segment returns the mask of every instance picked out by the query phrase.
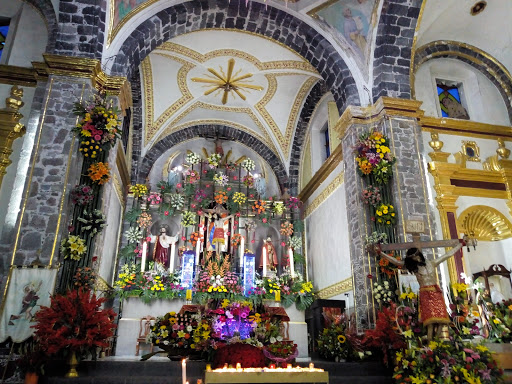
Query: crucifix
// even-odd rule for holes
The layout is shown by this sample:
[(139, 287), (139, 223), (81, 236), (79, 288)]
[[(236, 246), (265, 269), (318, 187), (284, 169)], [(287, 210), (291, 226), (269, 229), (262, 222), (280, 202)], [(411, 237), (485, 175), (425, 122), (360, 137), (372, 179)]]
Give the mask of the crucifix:
[[(413, 233), (413, 242), (390, 244), (374, 247), (373, 251), (393, 264), (405, 268), (416, 276), (420, 286), (419, 299), (419, 305), (422, 324), (427, 327), (427, 337), (431, 341), (435, 330), (438, 337), (441, 337), (443, 328), (451, 322), (447, 312), (444, 300), (443, 293), (438, 284), (436, 273), (436, 267), (451, 257), (461, 249), (463, 242), (456, 239), (452, 240), (430, 241), (421, 242), (420, 238), (420, 234), (424, 232), (424, 223), (420, 220), (411, 220), (406, 223), (407, 233)], [(434, 260), (428, 260), (422, 255), (421, 248), (434, 248), (437, 247), (453, 247), (450, 251)], [(398, 260), (383, 252), (384, 251), (407, 249), (406, 259), (402, 260)]]

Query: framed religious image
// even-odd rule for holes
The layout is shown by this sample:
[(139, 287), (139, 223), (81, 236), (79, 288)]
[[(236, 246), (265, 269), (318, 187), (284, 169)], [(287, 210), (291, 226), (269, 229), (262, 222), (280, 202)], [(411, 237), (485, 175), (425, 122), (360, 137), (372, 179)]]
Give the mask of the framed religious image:
[(57, 268), (25, 268), (11, 267), (7, 288), (3, 303), (0, 319), (0, 342), (3, 342), (10, 337), (14, 343), (20, 343), (33, 335), (34, 329), (31, 328), (34, 316), (41, 306), (48, 306), (50, 303), (50, 297), (54, 290), (57, 273)]
[(480, 153), (479, 148), (475, 141), (462, 141), (462, 153), (466, 159), (467, 160), (469, 161), (480, 162)]

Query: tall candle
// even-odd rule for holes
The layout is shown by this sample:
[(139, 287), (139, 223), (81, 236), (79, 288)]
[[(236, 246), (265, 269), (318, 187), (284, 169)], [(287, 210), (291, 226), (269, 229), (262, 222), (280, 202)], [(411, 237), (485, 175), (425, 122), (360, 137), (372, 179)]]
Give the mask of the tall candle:
[(264, 242), (262, 255), (263, 261), (263, 265), (262, 276), (265, 277), (266, 277), (267, 267), (266, 263), (267, 261), (267, 252), (265, 243)]
[[(146, 259), (147, 247), (147, 243), (145, 240), (143, 243), (142, 250), (141, 267), (141, 272), (144, 272), (145, 270)], [(155, 245), (156, 247), (156, 244)]]
[(171, 245), (171, 253), (170, 258), (169, 273), (171, 274), (173, 273), (175, 258), (175, 243), (174, 241)]
[(243, 260), (245, 244), (245, 240), (244, 236), (241, 236), (240, 251), (239, 255), (240, 261), (240, 271), (242, 271), (243, 265)]
[(196, 243), (195, 262), (195, 267), (197, 268), (199, 264), (200, 245), (200, 242), (198, 238), (198, 241)]
[(186, 359), (183, 359), (182, 362), (182, 384), (186, 384), (187, 383), (186, 378)]
[(296, 277), (295, 276), (294, 269), (294, 261), (293, 250), (290, 246), (288, 249), (288, 253), (290, 266), (290, 273), (292, 278)]

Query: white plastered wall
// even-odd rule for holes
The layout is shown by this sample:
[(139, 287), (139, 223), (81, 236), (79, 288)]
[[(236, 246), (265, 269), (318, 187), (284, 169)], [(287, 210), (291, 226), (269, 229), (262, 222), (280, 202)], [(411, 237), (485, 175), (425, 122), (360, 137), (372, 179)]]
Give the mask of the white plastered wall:
[[(309, 270), (309, 277), (313, 282), (316, 291), (320, 290), (351, 277), (352, 273), (351, 268), (347, 218), (346, 213), (346, 202), (345, 189), (342, 182), (328, 198), (323, 201), (306, 219), (307, 239), (307, 254)], [(308, 200), (308, 205), (312, 203), (337, 176), (342, 172), (343, 164), (340, 164), (326, 179), (318, 188)], [(331, 299), (346, 300), (347, 307), (353, 300), (347, 300), (346, 295), (342, 294)]]
[(437, 94), (436, 79), (453, 81), (462, 84), (461, 95), (462, 93), (462, 103), (468, 112), (471, 120), (485, 123), (503, 125), (510, 125), (510, 121), (504, 100), (498, 90), (490, 80), (483, 74), (468, 64), (455, 59), (440, 58), (426, 62), (416, 71), (414, 82), (416, 98), (424, 103), (420, 106), (428, 116), (442, 117)]

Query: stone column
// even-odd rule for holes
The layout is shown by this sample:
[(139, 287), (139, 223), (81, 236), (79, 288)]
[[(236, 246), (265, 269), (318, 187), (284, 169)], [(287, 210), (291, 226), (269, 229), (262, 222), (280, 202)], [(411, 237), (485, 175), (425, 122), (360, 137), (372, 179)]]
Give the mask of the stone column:
[(353, 148), (360, 134), (375, 129), (381, 131), (389, 137), (391, 150), (397, 158), (393, 171), (394, 175), (391, 181), (393, 199), (398, 217), (396, 230), (399, 241), (407, 241), (403, 220), (412, 218), (424, 220), (429, 240), (435, 238), (435, 227), (433, 222), (432, 209), (429, 205), (425, 181), (425, 163), (423, 156), (421, 129), (416, 118), (422, 114), (419, 108), (421, 102), (383, 97), (372, 106), (366, 108), (354, 107), (347, 109), (338, 122), (336, 128), (341, 137), (345, 168), (344, 184), (346, 188), (348, 225), (351, 239), (350, 246), (354, 287), (355, 308), (358, 328), (368, 327), (375, 319), (375, 313), (372, 289), (373, 278), (377, 273), (377, 259), (365, 250), (365, 236), (371, 234), (370, 218), (360, 198), (363, 187), (363, 180), (357, 173), (357, 166), (353, 152)]

